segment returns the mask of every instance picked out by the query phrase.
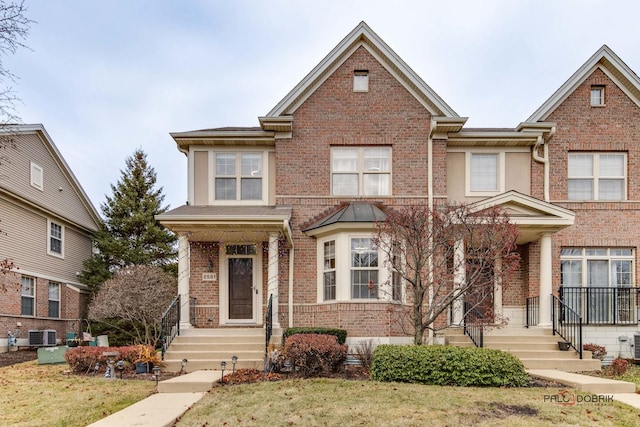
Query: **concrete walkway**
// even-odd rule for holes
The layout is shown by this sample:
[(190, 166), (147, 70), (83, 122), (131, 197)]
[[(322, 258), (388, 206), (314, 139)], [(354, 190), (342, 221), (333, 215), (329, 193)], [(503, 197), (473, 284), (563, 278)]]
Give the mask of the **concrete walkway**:
[(640, 395), (636, 391), (636, 384), (634, 383), (603, 378), (555, 370), (526, 370), (530, 376), (560, 383), (572, 388), (589, 393), (604, 395), (612, 395), (613, 399), (631, 406), (640, 409)]
[(205, 395), (221, 377), (221, 371), (197, 371), (160, 382), (158, 386), (158, 393), (151, 396), (105, 418), (90, 425), (90, 427), (169, 427), (193, 405)]

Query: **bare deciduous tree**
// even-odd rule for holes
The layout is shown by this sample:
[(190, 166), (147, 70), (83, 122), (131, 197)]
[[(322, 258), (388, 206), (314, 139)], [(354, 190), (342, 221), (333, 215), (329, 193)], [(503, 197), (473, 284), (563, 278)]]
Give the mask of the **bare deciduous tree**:
[[(137, 343), (148, 344), (155, 347), (159, 344), (161, 336), (160, 323), (163, 309), (169, 305), (178, 290), (175, 278), (165, 272), (162, 268), (155, 266), (138, 265), (124, 268), (116, 273), (111, 279), (107, 280), (95, 295), (89, 307), (89, 319), (100, 321), (120, 330), (130, 336)], [(116, 320), (125, 320), (131, 327), (124, 331)]]
[(378, 223), (374, 240), (379, 249), (385, 256), (391, 279), (385, 288), (393, 292), (393, 288), (401, 283), (406, 284), (406, 295), (404, 303), (397, 304), (393, 309), (404, 332), (413, 335), (414, 344), (422, 345), (425, 332), (443, 329), (448, 326), (447, 317), (452, 307), (458, 310), (457, 318), (461, 318), (470, 313), (479, 313), (485, 322), (499, 321), (493, 310), (493, 297), (495, 289), (506, 284), (509, 276), (519, 266), (519, 257), (515, 251), (518, 228), (510, 222), (509, 216), (498, 208), (491, 208), (478, 212), (465, 205), (443, 205), (434, 210), (424, 206), (411, 206), (390, 212), (385, 220)]

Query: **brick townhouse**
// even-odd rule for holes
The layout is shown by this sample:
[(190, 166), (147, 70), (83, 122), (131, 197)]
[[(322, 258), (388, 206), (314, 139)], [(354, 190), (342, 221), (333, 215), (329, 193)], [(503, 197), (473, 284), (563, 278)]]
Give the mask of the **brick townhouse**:
[[(466, 122), (442, 99), (363, 21), (352, 31), (254, 127), (205, 129), (170, 134), (188, 161), (188, 203), (157, 218), (179, 236), (179, 286), (182, 330), (263, 327), (269, 298), (273, 301), (271, 317), (275, 329), (297, 326), (327, 326), (348, 329), (350, 345), (372, 337), (378, 344), (411, 342), (392, 317), (389, 305), (406, 302), (406, 291), (401, 284), (394, 292), (381, 292), (390, 276), (371, 241), (375, 222), (384, 218), (386, 209), (408, 205), (465, 202), (481, 207), (499, 206), (509, 213), (519, 229), (518, 250), (522, 260), (520, 270), (504, 290), (495, 290), (494, 309), (509, 321), (505, 329), (519, 333), (527, 327), (551, 328), (554, 296), (583, 317), (583, 342), (597, 342), (628, 356), (638, 324), (636, 284), (640, 196), (639, 154), (640, 80), (608, 46), (603, 46), (529, 118), (512, 128), (464, 128)], [(465, 320), (454, 316), (447, 320), (459, 326)], [(376, 254), (365, 259), (354, 256), (363, 252)]]

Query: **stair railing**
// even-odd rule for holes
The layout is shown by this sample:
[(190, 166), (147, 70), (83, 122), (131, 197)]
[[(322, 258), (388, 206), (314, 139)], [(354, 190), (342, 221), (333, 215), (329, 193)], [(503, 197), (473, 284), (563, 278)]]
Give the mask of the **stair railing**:
[(172, 301), (168, 308), (163, 313), (161, 319), (161, 345), (162, 361), (164, 358), (166, 351), (175, 337), (180, 334), (180, 304), (181, 298), (179, 293)]
[(582, 343), (583, 338), (582, 321), (582, 317), (570, 307), (554, 295), (551, 295), (552, 299), (552, 309), (553, 331), (553, 335), (557, 334), (567, 342), (579, 355), (581, 360), (583, 358)]
[(483, 347), (483, 315), (477, 307), (473, 307), (470, 303), (465, 302), (464, 307), (464, 333), (469, 337), (476, 347)]
[(528, 297), (526, 300), (526, 322), (525, 327), (537, 326), (539, 322), (539, 296), (532, 297)]

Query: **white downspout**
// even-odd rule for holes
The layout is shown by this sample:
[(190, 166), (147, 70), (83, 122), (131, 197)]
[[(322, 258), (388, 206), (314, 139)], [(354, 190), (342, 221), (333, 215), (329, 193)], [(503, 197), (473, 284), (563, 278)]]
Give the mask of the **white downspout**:
[[(428, 208), (430, 213), (432, 213), (434, 205), (433, 186), (433, 144), (432, 135), (437, 125), (436, 121), (432, 119), (428, 139), (428, 165), (427, 169), (428, 189)], [(434, 276), (433, 255), (433, 239), (432, 235), (433, 229), (433, 220), (430, 215), (428, 224), (429, 230), (429, 239), (428, 243), (429, 247), (428, 270), (429, 278), (429, 290), (428, 295), (430, 308), (433, 300), (433, 280)], [(428, 338), (428, 343), (433, 344), (434, 336), (433, 329), (429, 329)]]
[[(550, 201), (549, 190), (549, 161), (548, 144), (544, 140), (542, 136), (538, 136), (537, 141), (533, 148), (532, 156), (535, 161), (544, 165), (543, 186), (544, 197), (544, 201), (548, 202)], [(552, 138), (556, 131), (556, 127), (554, 125), (551, 129), (548, 140)], [(543, 155), (542, 157), (538, 155), (538, 149), (541, 144), (543, 147)]]
[[(288, 299), (288, 325), (290, 328), (293, 327), (293, 290), (294, 268), (294, 251), (293, 236), (291, 236), (291, 247), (289, 253), (289, 275), (288, 282), (289, 280)], [(289, 221), (285, 220), (286, 228), (290, 230)]]

